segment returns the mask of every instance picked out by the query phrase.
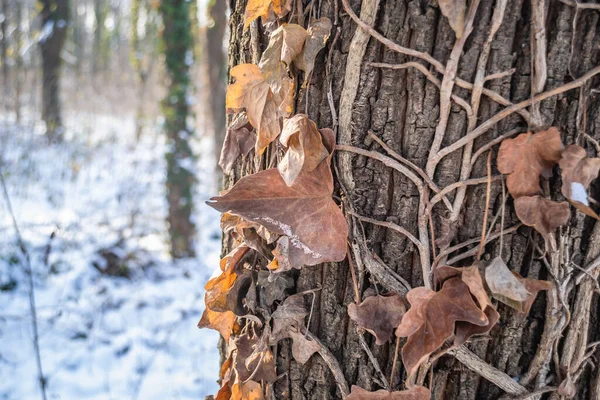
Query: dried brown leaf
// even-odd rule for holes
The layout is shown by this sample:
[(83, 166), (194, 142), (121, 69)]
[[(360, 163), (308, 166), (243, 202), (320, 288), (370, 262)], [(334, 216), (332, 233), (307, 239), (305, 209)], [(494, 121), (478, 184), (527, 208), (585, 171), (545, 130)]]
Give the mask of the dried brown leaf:
[(486, 282), (490, 290), (495, 297), (498, 296), (502, 298), (511, 299), (517, 302), (521, 302), (527, 300), (531, 295), (520, 281), (516, 277), (500, 257), (495, 257), (485, 271), (485, 276)]
[(539, 292), (551, 289), (553, 287), (552, 283), (547, 281), (525, 278), (515, 272), (511, 272), (530, 294), (525, 301), (518, 301), (499, 295), (493, 296), (505, 304), (524, 314), (528, 314)]
[(399, 295), (394, 294), (389, 296), (376, 295), (366, 298), (359, 306), (353, 303), (348, 305), (348, 313), (351, 319), (361, 328), (366, 330), (375, 336), (377, 345), (383, 345), (393, 337), (394, 331), (399, 325), (406, 310), (405, 304)]
[(264, 294), (264, 298), (267, 306), (272, 306), (275, 301), (284, 300), (286, 290), (294, 287), (294, 281), (292, 277), (280, 274), (273, 274), (267, 271), (259, 271), (257, 282)]
[(217, 330), (221, 335), (225, 341), (229, 341), (230, 336), (232, 331), (236, 331), (237, 327), (235, 320), (236, 317), (234, 313), (230, 311), (222, 312), (215, 312), (206, 308), (198, 324), (198, 328), (207, 328)]
[(270, 13), (274, 13), (277, 17), (281, 18), (288, 14), (291, 10), (291, 0), (248, 0), (245, 11), (245, 17), (244, 30), (248, 27), (252, 21), (261, 18), (266, 21), (269, 17)]
[(351, 389), (351, 393), (347, 398), (347, 400), (429, 400), (431, 396), (429, 389), (421, 386), (417, 386), (401, 391), (390, 392), (386, 390), (382, 389), (374, 392), (370, 392), (357, 386), (353, 385)]
[(451, 338), (454, 334), (456, 322), (462, 321), (481, 326), (487, 325), (489, 321), (487, 317), (473, 301), (467, 285), (459, 277), (453, 277), (444, 282), (442, 289), (433, 296), (425, 306), (425, 320), (419, 329), (409, 336), (407, 341), (402, 350), (402, 359), (409, 377), (413, 375), (422, 361), (434, 351), (440, 348), (447, 339)]
[(597, 177), (600, 169), (600, 158), (588, 158), (585, 149), (577, 145), (570, 145), (563, 151), (561, 160), (558, 162), (562, 172), (562, 193), (575, 207), (587, 215), (600, 220), (600, 217), (590, 208), (587, 190), (592, 181)]
[(275, 98), (268, 83), (263, 76), (258, 66), (251, 64), (241, 64), (232, 68), (230, 73), (231, 77), (235, 79), (234, 83), (229, 85), (226, 94), (226, 107), (231, 110), (238, 111), (245, 109), (248, 119), (251, 125), (256, 128), (257, 132), (256, 150), (257, 154), (262, 154), (263, 150), (281, 133), (281, 128), (279, 119), (280, 115), (278, 110), (280, 105)]
[(500, 147), (497, 159), (498, 170), (504, 174), (508, 174), (507, 181), (507, 188), (514, 198), (538, 194), (541, 190), (539, 182), (540, 175), (547, 178), (551, 175), (553, 166), (560, 160), (563, 146), (558, 129), (553, 127), (545, 131), (534, 133), (524, 133), (513, 139), (505, 139)]
[(288, 186), (292, 185), (302, 170), (309, 172), (313, 171), (329, 154), (323, 143), (321, 134), (315, 123), (304, 114), (297, 114), (291, 118), (284, 120), (283, 129), (279, 140), (287, 149), (286, 154), (278, 165), (278, 169), (285, 182)]
[[(277, 169), (269, 169), (242, 178), (224, 195), (211, 198), (207, 204), (221, 212), (230, 212), (249, 220), (260, 224), (270, 231), (278, 234), (287, 236), (289, 240), (288, 259), (292, 266), (313, 265), (325, 262), (337, 262), (345, 259), (346, 251), (347, 225), (342, 212), (331, 197), (333, 189), (333, 178), (330, 167), (331, 155), (312, 172), (302, 171), (292, 186), (287, 186)], [(325, 146), (331, 150), (333, 146), (332, 134), (330, 130), (323, 129)], [(330, 136), (327, 141), (325, 135)]]
[(535, 196), (528, 196), (517, 198), (514, 203), (514, 207), (517, 215), (523, 224), (532, 227), (545, 237), (550, 233), (560, 226), (568, 222), (570, 215), (570, 211), (568, 202), (555, 202), (537, 195)]
[(304, 335), (298, 332), (291, 330), (288, 333), (288, 337), (293, 340), (292, 347), (292, 354), (294, 358), (297, 362), (301, 364), (305, 364), (309, 360), (312, 355), (320, 350), (320, 345), (315, 341), (308, 338)]
[(411, 306), (402, 319), (400, 324), (397, 328), (395, 334), (399, 337), (408, 337), (418, 330), (425, 322), (426, 318), (426, 307), (429, 302), (435, 295), (437, 293), (425, 287), (418, 287), (410, 290), (406, 295), (407, 299)]
[(246, 333), (237, 337), (233, 341), (234, 353), (233, 358), (234, 368), (237, 373), (238, 379), (243, 382), (251, 378), (259, 381), (263, 380), (269, 382), (274, 382), (277, 378), (275, 363), (272, 353), (268, 348), (265, 341), (268, 338), (260, 339), (253, 337)]
[(305, 42), (304, 47), (301, 53), (295, 57), (293, 61), (297, 68), (305, 72), (303, 86), (306, 86), (311, 72), (312, 72), (317, 54), (323, 49), (330, 35), (332, 27), (332, 23), (330, 19), (326, 17), (319, 18), (321, 19), (311, 21), (307, 29), (308, 35)]
[(461, 38), (464, 33), (464, 29), (466, 8), (466, 0), (438, 0), (439, 7), (442, 13), (448, 20), (451, 27), (454, 31), (457, 39)]
[(271, 86), (274, 92), (278, 92), (281, 84), (281, 76), (288, 74), (287, 70), (291, 64), (293, 59), (301, 53), (308, 34), (304, 28), (296, 24), (284, 24), (271, 33), (268, 47), (264, 52), (259, 63), (259, 67), (265, 79)]
[(227, 130), (220, 156), (219, 162), (219, 166), (223, 169), (224, 173), (229, 174), (232, 170), (235, 163), (240, 156), (247, 156), (254, 147), (256, 142), (256, 135), (245, 126), (238, 129), (231, 128)]

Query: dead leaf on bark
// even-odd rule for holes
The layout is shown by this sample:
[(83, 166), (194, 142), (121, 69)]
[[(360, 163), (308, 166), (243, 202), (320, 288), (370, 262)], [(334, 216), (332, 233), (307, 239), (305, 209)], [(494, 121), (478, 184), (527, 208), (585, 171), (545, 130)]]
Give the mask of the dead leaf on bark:
[(397, 328), (395, 334), (399, 337), (408, 337), (418, 330), (425, 322), (426, 316), (425, 310), (428, 303), (436, 293), (430, 289), (423, 287), (417, 287), (412, 289), (407, 293), (406, 297), (411, 306), (402, 319), (400, 324)]
[(272, 306), (275, 301), (284, 300), (287, 290), (294, 287), (294, 281), (292, 277), (280, 274), (273, 274), (267, 271), (260, 271), (258, 275), (257, 283), (263, 293), (265, 301), (267, 306)]
[(259, 65), (261, 71), (265, 79), (270, 85), (274, 92), (279, 91), (281, 83), (281, 76), (288, 73), (288, 69), (295, 57), (302, 52), (303, 47), (308, 34), (304, 28), (296, 24), (284, 24), (271, 33), (269, 40), (269, 45), (262, 55)]
[(575, 207), (587, 215), (600, 220), (600, 217), (590, 208), (587, 190), (592, 181), (597, 178), (600, 167), (600, 158), (588, 158), (585, 149), (577, 145), (569, 145), (562, 153), (562, 157), (559, 163), (562, 173), (562, 183), (561, 192)]
[(207, 308), (215, 312), (236, 311), (236, 306), (238, 303), (238, 293), (243, 282), (236, 283), (238, 277), (237, 270), (237, 266), (249, 249), (246, 245), (242, 245), (237, 247), (224, 257), (220, 262), (221, 274), (211, 279), (206, 283), (205, 288), (206, 292), (205, 297), (205, 303)]
[(247, 231), (250, 229), (254, 230), (261, 238), (265, 240), (268, 245), (275, 242), (279, 236), (269, 231), (263, 226), (255, 222), (246, 220), (237, 215), (229, 213), (223, 213), (221, 219), (220, 224), (221, 228), (224, 233), (231, 233), (234, 239), (244, 241)]
[(326, 17), (319, 18), (321, 19), (311, 21), (307, 29), (308, 35), (305, 41), (304, 47), (301, 53), (295, 57), (293, 61), (297, 68), (305, 72), (303, 88), (305, 87), (308, 81), (310, 75), (314, 67), (315, 60), (317, 55), (324, 47), (330, 35), (332, 27), (332, 23), (330, 19)]
[(441, 249), (447, 248), (454, 239), (458, 231), (458, 222), (453, 222), (449, 219), (441, 217), (440, 228), (440, 232), (437, 239), (435, 240), (435, 244)]
[(231, 173), (234, 165), (238, 158), (242, 156), (247, 156), (254, 147), (256, 142), (256, 136), (248, 127), (244, 126), (237, 129), (229, 128), (226, 134), (220, 156), (219, 165), (223, 170), (225, 174)]
[(406, 310), (404, 302), (399, 295), (395, 294), (388, 296), (377, 295), (366, 298), (359, 306), (353, 303), (348, 305), (348, 314), (353, 321), (361, 328), (366, 330), (375, 336), (377, 345), (382, 345), (389, 341), (393, 336), (395, 330), (399, 325)]
[(433, 352), (441, 347), (445, 341), (454, 335), (456, 322), (461, 321), (468, 322), (475, 325), (483, 326), (488, 324), (488, 318), (473, 301), (467, 285), (459, 277), (453, 277), (444, 282), (442, 289), (429, 300), (425, 307), (425, 317), (424, 322), (419, 329), (409, 336), (407, 341), (402, 350), (402, 359), (409, 378), (415, 373), (419, 365)]
[(293, 340), (292, 347), (292, 354), (294, 358), (297, 362), (301, 364), (305, 364), (312, 356), (320, 350), (320, 345), (315, 341), (308, 338), (301, 333), (293, 330), (289, 330), (287, 336)]
[(243, 382), (249, 379), (254, 379), (258, 381), (263, 380), (269, 382), (274, 382), (277, 376), (275, 362), (273, 356), (266, 343), (267, 338), (262, 338), (252, 337), (247, 333), (236, 337), (233, 341), (234, 353), (233, 357), (234, 367), (238, 376), (238, 380)]
[(500, 172), (507, 175), (507, 186), (508, 190), (514, 198), (538, 194), (541, 190), (539, 182), (540, 175), (547, 178), (551, 176), (553, 166), (560, 160), (563, 146), (558, 129), (553, 127), (545, 131), (534, 133), (524, 133), (513, 139), (505, 139), (500, 147), (497, 159), (497, 167)]
[(442, 13), (448, 20), (451, 27), (454, 31), (457, 39), (460, 39), (464, 33), (464, 29), (466, 8), (466, 0), (438, 0), (439, 7)]
[(198, 328), (207, 328), (217, 330), (221, 335), (225, 341), (229, 341), (230, 336), (232, 331), (236, 331), (238, 327), (235, 321), (236, 316), (232, 311), (221, 312), (215, 312), (206, 308), (198, 324)]
[(322, 141), (322, 136), (315, 123), (304, 114), (298, 114), (290, 118), (285, 120), (283, 126), (282, 132), (279, 139), (282, 144), (287, 147), (286, 153), (282, 160), (278, 163), (278, 169), (285, 182), (288, 186), (292, 185), (302, 170), (309, 172), (313, 171), (329, 154)]
[(245, 13), (245, 17), (244, 30), (250, 25), (250, 23), (258, 18), (262, 18), (265, 22), (269, 17), (270, 13), (273, 12), (277, 17), (281, 18), (288, 14), (291, 10), (291, 0), (249, 0), (246, 6)]
[(514, 203), (514, 207), (517, 215), (523, 224), (534, 228), (545, 238), (558, 227), (567, 223), (570, 217), (569, 202), (555, 202), (538, 195), (535, 196), (528, 196), (517, 198)]
[(231, 386), (231, 400), (264, 400), (264, 395), (260, 383), (251, 380), (246, 382), (240, 382), (236, 383)]
[(486, 325), (473, 324), (468, 322), (460, 321), (456, 323), (456, 331), (454, 345), (457, 346), (464, 344), (471, 336), (488, 333), (494, 327), (499, 318), (499, 314), (490, 299), (485, 288), (477, 265), (469, 267), (459, 268), (444, 266), (438, 267), (438, 274), (441, 282), (451, 277), (460, 277), (464, 283), (468, 286), (470, 293), (474, 296), (483, 312), (486, 316), (488, 321)]
[[(211, 198), (207, 204), (221, 212), (229, 212), (260, 224), (270, 231), (285, 236), (289, 239), (288, 261), (294, 266), (307, 265), (314, 265), (325, 262), (339, 262), (345, 258), (346, 252), (347, 224), (342, 212), (331, 197), (333, 189), (333, 178), (330, 167), (331, 153), (329, 157), (325, 160), (312, 172), (302, 171), (292, 186), (287, 186), (277, 169), (270, 169), (241, 178), (225, 195)], [(328, 128), (321, 130), (326, 147), (331, 150), (333, 146), (332, 133)]]
[(516, 278), (525, 288), (530, 294), (524, 301), (517, 301), (513, 299), (499, 295), (495, 296), (498, 300), (523, 314), (528, 314), (539, 292), (551, 289), (554, 285), (550, 282), (541, 280), (526, 278), (515, 272), (511, 272)]
[(520, 281), (516, 277), (500, 257), (495, 257), (485, 271), (485, 278), (488, 286), (494, 297), (499, 298), (509, 299), (513, 301), (520, 302), (527, 300), (531, 295)]
[(281, 128), (279, 119), (280, 115), (278, 110), (279, 106), (275, 99), (268, 83), (264, 78), (258, 66), (251, 64), (241, 64), (232, 68), (230, 72), (231, 77), (235, 79), (234, 83), (229, 85), (226, 94), (226, 107), (235, 112), (245, 109), (249, 122), (257, 131), (257, 139), (255, 147), (257, 154), (262, 154), (263, 150), (281, 133)]
[(387, 390), (382, 389), (374, 392), (370, 392), (357, 386), (353, 385), (351, 389), (351, 393), (347, 398), (347, 400), (429, 400), (431, 396), (429, 389), (421, 386), (417, 386), (401, 391), (388, 392)]

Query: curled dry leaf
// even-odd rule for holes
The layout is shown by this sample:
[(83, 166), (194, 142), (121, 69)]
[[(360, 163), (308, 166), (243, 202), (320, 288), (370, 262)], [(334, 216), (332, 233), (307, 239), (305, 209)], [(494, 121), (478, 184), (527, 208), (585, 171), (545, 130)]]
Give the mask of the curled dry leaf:
[(266, 21), (272, 11), (277, 17), (281, 18), (288, 14), (291, 10), (291, 0), (248, 0), (245, 11), (245, 17), (244, 30), (250, 25), (250, 23), (258, 18), (261, 18)]
[(499, 314), (491, 302), (484, 285), (477, 264), (470, 267), (457, 268), (446, 266), (440, 266), (437, 271), (441, 281), (454, 277), (460, 277), (464, 283), (468, 286), (470, 293), (474, 296), (487, 318), (488, 322), (484, 325), (474, 324), (463, 321), (456, 322), (456, 331), (454, 345), (457, 346), (464, 344), (471, 336), (488, 333), (497, 322), (499, 318)]
[(322, 141), (322, 136), (315, 123), (304, 114), (297, 114), (291, 118), (284, 120), (283, 129), (279, 139), (282, 144), (288, 148), (285, 155), (278, 165), (278, 169), (285, 182), (288, 186), (292, 185), (302, 170), (309, 172), (313, 171), (329, 154)]
[(405, 314), (395, 332), (396, 336), (401, 337), (408, 337), (414, 333), (425, 323), (426, 317), (426, 307), (429, 302), (435, 295), (437, 293), (425, 287), (417, 287), (410, 290), (406, 295), (407, 299), (411, 306), (409, 310)]
[[(221, 212), (230, 212), (249, 220), (260, 224), (270, 231), (285, 236), (289, 239), (288, 259), (292, 266), (313, 265), (325, 262), (337, 262), (345, 259), (346, 251), (347, 223), (342, 213), (331, 197), (333, 189), (333, 178), (330, 167), (331, 155), (312, 172), (302, 171), (292, 186), (287, 186), (277, 169), (270, 169), (241, 178), (225, 195), (211, 198), (207, 204)], [(325, 146), (329, 149), (333, 148), (333, 133), (329, 130), (323, 129)]]
[(239, 298), (238, 294), (243, 283), (242, 280), (236, 284), (238, 276), (237, 271), (237, 266), (243, 257), (249, 250), (248, 246), (242, 245), (233, 250), (221, 260), (220, 265), (222, 273), (208, 281), (205, 287), (206, 292), (205, 297), (205, 303), (207, 308), (213, 311), (219, 312), (232, 311), (236, 311)]
[(555, 202), (537, 195), (535, 196), (529, 196), (521, 197), (516, 199), (514, 205), (515, 210), (518, 217), (525, 225), (532, 227), (545, 237), (550, 233), (560, 226), (566, 224), (570, 216), (569, 204), (566, 202)]
[(457, 39), (461, 38), (464, 34), (464, 30), (466, 7), (466, 0), (438, 0), (439, 7), (442, 13), (448, 20), (451, 27), (454, 31)]
[(600, 220), (600, 217), (590, 208), (587, 191), (591, 183), (598, 175), (600, 168), (600, 158), (588, 158), (585, 149), (577, 145), (570, 145), (563, 151), (561, 160), (558, 162), (562, 172), (562, 193), (575, 207), (587, 215)]
[(256, 142), (256, 136), (248, 127), (244, 126), (237, 129), (229, 128), (226, 134), (220, 156), (219, 165), (223, 170), (225, 174), (230, 174), (236, 161), (241, 156), (247, 156), (254, 147)]
[(215, 312), (206, 308), (198, 324), (198, 328), (208, 328), (216, 330), (221, 334), (225, 341), (229, 341), (230, 336), (232, 331), (236, 331), (238, 328), (235, 322), (236, 315), (231, 311), (221, 312)]
[(520, 312), (524, 314), (528, 314), (539, 292), (551, 289), (553, 287), (552, 283), (547, 281), (525, 278), (516, 272), (512, 272), (514, 275), (530, 294), (524, 301), (517, 301), (509, 298), (498, 296), (494, 296), (500, 301)]
[(406, 310), (403, 300), (398, 294), (387, 296), (377, 295), (366, 298), (359, 306), (353, 303), (348, 305), (348, 313), (351, 319), (361, 328), (365, 329), (376, 337), (376, 345), (384, 345), (394, 335), (394, 331), (399, 325)]
[(488, 286), (494, 297), (504, 302), (502, 299), (509, 299), (516, 302), (522, 302), (528, 299), (531, 295), (520, 281), (516, 277), (500, 257), (495, 257), (485, 271), (485, 278)]
[(307, 30), (308, 34), (302, 52), (293, 59), (294, 65), (305, 73), (303, 86), (306, 86), (311, 72), (312, 72), (317, 54), (323, 49), (330, 35), (332, 27), (332, 23), (330, 19), (326, 17), (319, 18), (321, 19), (311, 21)]
[(276, 241), (279, 236), (269, 231), (263, 226), (257, 223), (246, 220), (237, 215), (229, 213), (223, 213), (220, 223), (221, 228), (224, 233), (231, 233), (235, 240), (241, 239), (245, 242), (248, 230), (254, 230), (261, 238), (265, 240), (268, 245)]
[(389, 392), (383, 389), (374, 392), (370, 392), (357, 386), (353, 385), (351, 389), (351, 393), (347, 398), (347, 400), (429, 400), (431, 396), (429, 389), (421, 386), (416, 386), (403, 391), (399, 391)]
[(274, 92), (279, 91), (281, 83), (281, 77), (288, 74), (288, 69), (291, 64), (293, 59), (301, 53), (308, 34), (304, 28), (296, 24), (284, 24), (271, 33), (268, 47), (264, 52), (259, 63), (260, 69), (265, 79), (271, 86)]
[(272, 354), (266, 344), (267, 337), (260, 340), (256, 337), (252, 337), (248, 333), (236, 337), (233, 341), (233, 347), (235, 350), (233, 357), (233, 362), (236, 373), (237, 371), (238, 380), (243, 382), (249, 379), (254, 379), (258, 381), (263, 380), (269, 382), (274, 382), (277, 376), (275, 362)]
[(272, 306), (275, 301), (284, 300), (286, 290), (294, 287), (294, 281), (292, 277), (280, 274), (272, 274), (267, 271), (259, 271), (258, 276), (257, 283), (263, 293), (266, 306)]
[(507, 175), (507, 186), (508, 190), (514, 198), (534, 195), (540, 192), (539, 176), (541, 175), (547, 178), (551, 176), (553, 166), (560, 160), (563, 146), (558, 129), (553, 127), (545, 131), (534, 133), (524, 133), (513, 139), (505, 139), (500, 147), (497, 159), (498, 170), (502, 173)]
[(251, 64), (241, 64), (232, 68), (230, 73), (231, 77), (235, 79), (234, 83), (229, 85), (226, 94), (226, 107), (234, 111), (240, 111), (245, 109), (248, 119), (251, 125), (256, 128), (258, 137), (255, 145), (257, 153), (261, 155), (264, 150), (280, 133), (281, 129), (279, 119), (280, 115), (278, 110), (280, 105), (274, 96), (267, 81), (264, 78), (258, 66)]
[(456, 321), (468, 322), (475, 325), (484, 326), (488, 324), (488, 318), (473, 301), (467, 285), (459, 277), (454, 277), (445, 281), (440, 291), (434, 294), (424, 307), (424, 322), (415, 332), (410, 335), (402, 350), (402, 359), (409, 378), (415, 373), (419, 365), (433, 352), (441, 347), (445, 341), (454, 335)]

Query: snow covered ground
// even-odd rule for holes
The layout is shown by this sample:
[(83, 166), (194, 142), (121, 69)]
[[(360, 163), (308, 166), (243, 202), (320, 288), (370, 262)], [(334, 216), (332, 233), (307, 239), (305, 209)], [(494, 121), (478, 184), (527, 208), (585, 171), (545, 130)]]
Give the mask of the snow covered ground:
[[(196, 219), (198, 231), (196, 259), (173, 263), (169, 259), (166, 239), (164, 185), (165, 169), (163, 158), (165, 144), (159, 133), (148, 133), (135, 143), (133, 121), (104, 117), (79, 115), (77, 119), (70, 118), (66, 143), (48, 146), (36, 126), (22, 126), (0, 119), (0, 160), (17, 221), (32, 260), (42, 363), (47, 384), (48, 399), (78, 400), (83, 399), (201, 399), (216, 392), (218, 370), (217, 333), (195, 327), (203, 311), (203, 287), (218, 262), (220, 243), (218, 215), (203, 203), (215, 190), (209, 139), (199, 141), (198, 184)], [(5, 200), (0, 195), (0, 400), (41, 399), (37, 378), (25, 268)], [(120, 260), (118, 271), (128, 273), (129, 277), (110, 276), (99, 272), (112, 258)]]

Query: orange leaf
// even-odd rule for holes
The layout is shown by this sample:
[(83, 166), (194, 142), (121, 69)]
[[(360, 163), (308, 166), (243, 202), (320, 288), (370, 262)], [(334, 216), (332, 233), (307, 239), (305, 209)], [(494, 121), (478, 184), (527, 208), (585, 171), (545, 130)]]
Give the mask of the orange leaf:
[(256, 128), (258, 136), (256, 144), (256, 152), (261, 155), (264, 150), (281, 132), (278, 109), (279, 105), (276, 101), (268, 83), (265, 80), (258, 66), (251, 64), (241, 64), (232, 68), (230, 73), (231, 77), (235, 79), (235, 83), (229, 85), (226, 94), (226, 107), (231, 110), (238, 111), (245, 109), (249, 121), (252, 126)]
[(206, 308), (203, 313), (201, 319), (198, 324), (198, 328), (208, 328), (216, 330), (219, 332), (226, 342), (229, 341), (230, 336), (231, 332), (237, 330), (237, 326), (235, 322), (236, 315), (230, 311), (222, 312), (214, 312)]
[(298, 114), (293, 117), (285, 120), (283, 125), (283, 129), (279, 140), (287, 149), (286, 154), (278, 165), (278, 169), (282, 177), (288, 186), (292, 185), (302, 169), (307, 172), (313, 171), (329, 154), (323, 143), (321, 134), (317, 128), (316, 124), (304, 114)]
[(352, 303), (348, 305), (348, 313), (351, 319), (360, 327), (368, 331), (376, 337), (376, 345), (384, 345), (394, 335), (394, 331), (399, 325), (406, 310), (403, 300), (400, 296), (395, 294), (390, 296), (375, 295), (367, 298), (359, 305)]
[(407, 390), (401, 391), (389, 392), (383, 389), (374, 392), (370, 392), (357, 386), (353, 385), (351, 389), (351, 393), (347, 398), (347, 400), (429, 400), (431, 396), (430, 392), (427, 388), (420, 386), (413, 387)]
[[(302, 171), (292, 186), (287, 186), (276, 169), (265, 170), (242, 178), (225, 195), (211, 198), (207, 204), (221, 212), (231, 212), (251, 221), (257, 222), (270, 231), (285, 236), (289, 239), (289, 261), (293, 266), (314, 265), (321, 263), (342, 261), (346, 254), (347, 224), (342, 212), (331, 197), (333, 189), (333, 178), (330, 167), (331, 155), (310, 173)], [(329, 138), (325, 142), (329, 149), (333, 149), (333, 133), (329, 130), (321, 130)]]
[(246, 382), (235, 383), (231, 388), (231, 400), (264, 400), (263, 392), (260, 384), (254, 381), (250, 381)]
[(566, 202), (555, 202), (542, 197), (538, 195), (522, 197), (516, 199), (514, 205), (517, 216), (525, 225), (532, 227), (545, 237), (550, 233), (560, 226), (566, 224), (570, 216), (569, 204)]
[(540, 192), (539, 178), (541, 174), (545, 177), (551, 176), (553, 166), (560, 160), (563, 146), (558, 129), (553, 127), (546, 131), (535, 133), (524, 133), (513, 139), (505, 139), (500, 146), (497, 161), (498, 170), (504, 174), (508, 174), (507, 183), (507, 188), (514, 198), (534, 195)]
[(488, 324), (488, 318), (475, 304), (472, 299), (468, 287), (460, 278), (455, 277), (449, 279), (443, 284), (442, 289), (433, 296), (427, 303), (425, 307), (425, 317), (424, 322), (419, 329), (410, 335), (402, 350), (402, 359), (409, 377), (415, 373), (419, 365), (433, 352), (441, 347), (445, 341), (454, 335), (456, 321), (464, 321), (476, 325), (483, 326)]
[(245, 11), (245, 17), (244, 30), (248, 27), (252, 21), (258, 18), (262, 18), (263, 20), (267, 20), (271, 11), (279, 18), (284, 17), (291, 9), (291, 0), (248, 0)]
[(283, 73), (287, 74), (287, 69), (291, 64), (292, 60), (301, 52), (308, 34), (304, 28), (296, 24), (284, 24), (271, 33), (269, 40), (269, 45), (262, 55), (259, 65), (261, 71), (265, 79), (271, 86), (275, 92), (279, 89), (277, 86)]
[(600, 168), (600, 158), (588, 158), (585, 149), (577, 145), (570, 145), (563, 151), (561, 160), (559, 161), (559, 165), (562, 171), (562, 185), (561, 192), (574, 206), (587, 215), (600, 220), (600, 217), (590, 208), (587, 191), (590, 184), (598, 175)]

